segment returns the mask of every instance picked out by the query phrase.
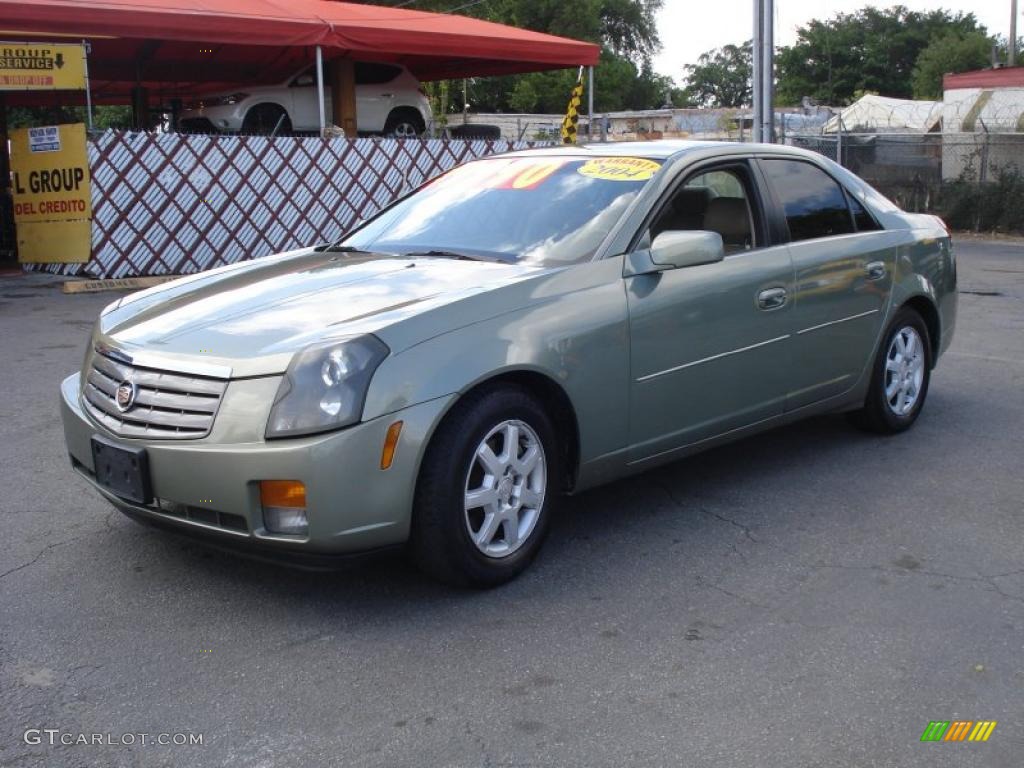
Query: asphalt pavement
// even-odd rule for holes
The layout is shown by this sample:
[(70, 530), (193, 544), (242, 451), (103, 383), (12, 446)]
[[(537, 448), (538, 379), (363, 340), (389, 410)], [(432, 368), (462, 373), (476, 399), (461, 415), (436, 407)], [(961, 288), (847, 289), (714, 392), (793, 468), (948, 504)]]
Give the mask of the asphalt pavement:
[[(821, 417), (732, 445), (564, 501), (539, 561), (515, 583), (489, 592), (453, 591), (428, 582), (395, 557), (334, 573), (297, 572), (225, 555), (136, 524), (111, 509), (69, 468), (57, 406), (59, 380), (80, 366), (90, 323), (115, 294), (63, 295), (52, 277), (0, 277), (0, 766), (630, 766), (808, 766), (1020, 766), (1024, 747), (1024, 243), (965, 240), (958, 243), (961, 295), (957, 339), (935, 372), (925, 409), (914, 430), (888, 439), (861, 434), (840, 416)], [(929, 721), (998, 721), (986, 743), (920, 742)], [(151, 744), (161, 734), (201, 737), (202, 744)]]

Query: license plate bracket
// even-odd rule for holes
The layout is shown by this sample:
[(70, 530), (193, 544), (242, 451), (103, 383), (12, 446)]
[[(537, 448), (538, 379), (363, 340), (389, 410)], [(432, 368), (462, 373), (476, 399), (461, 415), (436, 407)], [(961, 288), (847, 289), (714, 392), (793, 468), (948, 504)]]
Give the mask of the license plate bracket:
[(149, 505), (153, 499), (151, 488), (147, 451), (143, 448), (129, 448), (116, 444), (98, 436), (92, 436), (91, 445), (96, 480), (100, 485), (119, 497), (143, 505)]

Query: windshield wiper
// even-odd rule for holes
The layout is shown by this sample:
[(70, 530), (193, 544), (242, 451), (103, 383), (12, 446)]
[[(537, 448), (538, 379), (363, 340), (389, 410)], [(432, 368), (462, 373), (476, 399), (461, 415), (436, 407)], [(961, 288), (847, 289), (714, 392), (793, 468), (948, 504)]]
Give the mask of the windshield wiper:
[(374, 253), (364, 249), (346, 245), (330, 244), (318, 246), (313, 250), (320, 252), (351, 253)]
[(407, 252), (401, 255), (412, 257), (432, 257), (471, 261), (478, 261), (500, 263), (511, 263), (510, 260), (494, 255), (475, 254), (444, 249), (432, 249), (423, 251), (415, 251)]
[(481, 261), (486, 260), (481, 257), (455, 251), (439, 249), (433, 249), (424, 251), (415, 251), (404, 253), (403, 256), (416, 257), (436, 257), (463, 260)]

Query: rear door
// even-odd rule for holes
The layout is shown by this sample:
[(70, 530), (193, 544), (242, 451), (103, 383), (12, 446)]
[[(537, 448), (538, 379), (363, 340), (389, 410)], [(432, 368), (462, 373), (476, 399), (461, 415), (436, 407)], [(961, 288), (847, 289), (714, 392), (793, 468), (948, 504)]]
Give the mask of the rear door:
[(789, 249), (770, 240), (755, 174), (746, 158), (700, 168), (690, 172), (654, 213), (640, 247), (663, 230), (705, 230), (719, 232), (727, 248), (723, 262), (625, 278), (630, 320), (631, 376), (630, 462), (635, 463), (783, 413), (788, 388), (790, 315), (793, 274)]
[(828, 172), (809, 160), (778, 157), (758, 160), (780, 217), (784, 217), (795, 276), (793, 299), (794, 340), (792, 381), (785, 409), (791, 410), (842, 394), (852, 388), (870, 360), (890, 298), (895, 252), (893, 234), (883, 231), (870, 215)]
[(355, 62), (355, 72), (358, 130), (370, 132), (378, 132), (383, 130), (395, 96), (395, 80), (402, 71), (399, 67), (383, 63)]

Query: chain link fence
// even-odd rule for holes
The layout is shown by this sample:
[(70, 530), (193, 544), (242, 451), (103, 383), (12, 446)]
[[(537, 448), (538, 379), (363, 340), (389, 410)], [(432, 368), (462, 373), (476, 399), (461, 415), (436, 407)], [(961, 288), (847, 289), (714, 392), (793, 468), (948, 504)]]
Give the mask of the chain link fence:
[(995, 230), (1024, 231), (1024, 89), (1011, 89), (1014, 93), (977, 89), (948, 92), (945, 102), (904, 101), (875, 97), (836, 112), (819, 130), (790, 132), (782, 139), (785, 143), (819, 152), (854, 172), (906, 210), (940, 214), (952, 227), (978, 231)]

